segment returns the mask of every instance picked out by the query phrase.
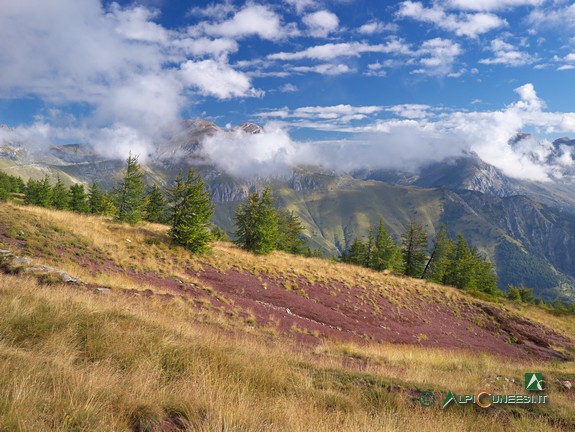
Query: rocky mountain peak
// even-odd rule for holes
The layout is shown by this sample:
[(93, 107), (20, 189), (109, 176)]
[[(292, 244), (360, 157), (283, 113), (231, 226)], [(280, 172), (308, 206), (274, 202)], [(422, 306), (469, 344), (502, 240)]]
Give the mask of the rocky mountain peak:
[(246, 122), (233, 129), (235, 130), (239, 129), (242, 130), (247, 133), (254, 134), (258, 134), (263, 132), (263, 129), (258, 125), (250, 122)]

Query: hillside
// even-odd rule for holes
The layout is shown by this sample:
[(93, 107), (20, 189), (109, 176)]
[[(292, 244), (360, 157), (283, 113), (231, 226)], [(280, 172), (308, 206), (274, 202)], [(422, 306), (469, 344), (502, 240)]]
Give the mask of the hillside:
[[(114, 223), (107, 219), (10, 204), (0, 204), (0, 249), (8, 250), (1, 260), (5, 273), (0, 275), (0, 389), (7, 395), (0, 404), (0, 427), (10, 430), (287, 430), (466, 430), (472, 425), (487, 430), (525, 430), (526, 424), (541, 430), (570, 430), (575, 424), (572, 408), (575, 393), (555, 381), (574, 379), (575, 323), (572, 316), (554, 316), (534, 306), (487, 302), (451, 288), (332, 262), (277, 253), (264, 257), (253, 256), (227, 243), (216, 243), (211, 253), (197, 257), (168, 243), (165, 226), (146, 224), (135, 227)], [(542, 371), (552, 403), (527, 409), (520, 406), (482, 410), (463, 407), (442, 411), (438, 405), (426, 410), (416, 401), (423, 390), (433, 390), (440, 402), (449, 390), (462, 394), (487, 385), (507, 391), (522, 391), (523, 372)], [(62, 274), (55, 268), (81, 280), (62, 285)]]
[[(215, 223), (233, 237), (235, 208), (254, 190), (261, 190), (264, 184), (271, 183), (279, 204), (295, 212), (303, 222), (308, 246), (329, 255), (339, 256), (355, 238), (365, 236), (369, 227), (383, 218), (387, 228), (397, 241), (410, 222), (414, 221), (425, 226), (431, 241), (440, 224), (446, 224), (451, 237), (461, 233), (496, 265), (499, 287), (504, 290), (510, 285), (531, 287), (537, 296), (551, 302), (558, 298), (575, 301), (575, 212), (575, 188), (569, 181), (544, 183), (513, 179), (473, 154), (428, 165), (416, 173), (385, 170), (358, 170), (350, 174), (336, 173), (317, 167), (295, 168), (290, 176), (278, 179), (240, 179), (219, 170), (202, 154), (202, 143), (204, 139), (217, 133), (228, 133), (213, 123), (201, 120), (190, 121), (182, 123), (163, 144), (147, 157), (144, 167), (148, 184), (167, 185), (179, 172), (192, 166), (203, 175), (216, 206)], [(120, 177), (123, 162), (98, 155), (90, 146), (77, 144), (53, 145), (41, 151), (31, 151), (29, 143), (10, 142), (0, 147), (0, 169), (8, 173), (38, 179), (47, 174), (54, 180), (59, 175), (65, 183), (98, 181), (103, 188), (111, 188)], [(250, 122), (231, 130), (242, 130), (249, 134), (261, 133), (262, 129)]]

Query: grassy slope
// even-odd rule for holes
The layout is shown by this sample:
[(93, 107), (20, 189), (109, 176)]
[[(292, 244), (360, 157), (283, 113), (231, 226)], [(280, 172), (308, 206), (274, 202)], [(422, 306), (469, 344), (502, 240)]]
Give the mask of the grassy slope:
[[(505, 267), (505, 261), (497, 258), (496, 247), (503, 242), (517, 244), (521, 249), (525, 246), (494, 225), (487, 215), (465, 210), (466, 206), (449, 201), (442, 190), (392, 185), (375, 181), (365, 181), (349, 178), (307, 173), (321, 190), (315, 191), (311, 190), (297, 191), (278, 182), (274, 187), (281, 203), (296, 213), (304, 223), (309, 246), (337, 257), (355, 237), (365, 236), (369, 227), (377, 224), (380, 217), (384, 219), (388, 228), (397, 241), (407, 225), (412, 221), (423, 224), (431, 236), (440, 224), (445, 223), (452, 234), (462, 232), (470, 242), (496, 262), (501, 272), (502, 290), (510, 283), (534, 287), (537, 295), (548, 300), (554, 300), (558, 294), (575, 298), (572, 277), (559, 273), (547, 260), (533, 256), (545, 270), (557, 274), (563, 287), (549, 287), (545, 290), (537, 288), (537, 284), (530, 280), (523, 281), (521, 269)], [(91, 165), (70, 165), (43, 169), (37, 165), (18, 165), (8, 160), (0, 159), (0, 168), (10, 174), (41, 179), (47, 172), (54, 180), (58, 174), (68, 185), (75, 178), (86, 180), (106, 178), (100, 185), (111, 187), (122, 165), (120, 161)], [(238, 201), (217, 204), (214, 222), (230, 234), (234, 232), (233, 220)], [(168, 166), (146, 171), (150, 180), (164, 184), (166, 178), (172, 178), (177, 174), (179, 167)], [(239, 186), (236, 180), (224, 176), (214, 181), (216, 185), (229, 182), (231, 190)]]
[[(377, 284), (387, 278), (390, 296), (400, 303), (417, 292), (438, 295), (447, 290), (451, 296), (461, 296), (459, 292), (430, 285), (410, 287), (409, 281), (323, 261), (275, 254), (270, 257), (258, 258), (221, 243), (212, 254), (199, 258), (165, 244), (165, 227), (154, 225), (131, 227), (115, 224), (104, 219), (0, 204), (1, 248), (9, 248), (80, 276), (88, 283), (110, 286), (113, 292), (107, 296), (59, 285), (41, 286), (33, 278), (0, 274), (0, 430), (147, 430), (184, 430), (241, 430), (354, 430), (466, 430), (473, 427), (485, 430), (564, 430), (575, 421), (573, 393), (561, 392), (550, 383), (551, 404), (533, 413), (522, 410), (480, 410), (469, 407), (441, 411), (437, 407), (425, 410), (412, 400), (423, 389), (434, 389), (441, 399), (448, 389), (458, 393), (478, 390), (486, 377), (504, 376), (521, 382), (524, 371), (542, 371), (547, 380), (573, 373), (574, 364), (531, 360), (509, 362), (490, 355), (407, 345), (357, 345), (326, 339), (315, 345), (300, 345), (277, 333), (210, 308), (193, 307), (178, 297), (169, 298), (122, 295), (122, 288), (160, 292), (164, 289), (156, 283), (143, 284), (134, 275), (152, 272), (166, 278), (190, 278), (185, 269), (213, 266), (224, 270), (234, 268), (258, 274), (297, 274), (309, 278), (351, 284), (363, 279)], [(574, 319), (553, 316), (529, 306), (514, 311), (568, 335), (575, 334)], [(122, 274), (106, 271), (114, 266), (126, 269)]]

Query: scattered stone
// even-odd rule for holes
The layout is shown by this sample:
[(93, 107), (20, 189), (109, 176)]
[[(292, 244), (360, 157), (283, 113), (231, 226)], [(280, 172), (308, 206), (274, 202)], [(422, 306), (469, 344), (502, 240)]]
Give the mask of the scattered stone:
[(95, 290), (97, 293), (105, 295), (109, 295), (111, 293), (111, 289), (109, 288), (102, 287), (99, 287), (95, 288)]
[(50, 282), (60, 282), (74, 284), (85, 284), (81, 279), (71, 276), (67, 272), (45, 265), (33, 266), (33, 260), (27, 257), (21, 257), (13, 255), (9, 250), (0, 250), (0, 263), (5, 271), (9, 273), (18, 273), (22, 271), (26, 273), (31, 273), (40, 279), (50, 280)]
[(33, 264), (33, 260), (29, 258), (25, 257), (15, 257), (12, 261), (12, 263), (24, 266), (29, 266)]

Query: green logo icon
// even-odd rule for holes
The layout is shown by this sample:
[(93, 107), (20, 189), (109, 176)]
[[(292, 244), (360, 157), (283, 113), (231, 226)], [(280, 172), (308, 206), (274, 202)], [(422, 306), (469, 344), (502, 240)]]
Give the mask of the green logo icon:
[(443, 409), (452, 402), (456, 402), (454, 403), (457, 404), (457, 401), (454, 394), (450, 391), (449, 391), (447, 395), (442, 404), (442, 409)]
[(535, 391), (542, 391), (543, 389), (542, 385), (543, 381), (542, 373), (526, 373), (525, 376), (525, 388), (526, 390)]
[(427, 408), (432, 407), (435, 402), (435, 396), (433, 392), (431, 391), (426, 391), (421, 393), (419, 397), (419, 401), (422, 407)]

